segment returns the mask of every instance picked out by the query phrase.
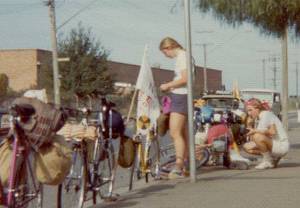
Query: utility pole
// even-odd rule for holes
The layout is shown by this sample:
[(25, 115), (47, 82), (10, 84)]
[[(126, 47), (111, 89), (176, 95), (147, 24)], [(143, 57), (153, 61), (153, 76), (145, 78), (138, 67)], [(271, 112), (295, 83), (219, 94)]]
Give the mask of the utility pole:
[(285, 28), (285, 31), (281, 40), (282, 54), (282, 80), (281, 84), (282, 92), (282, 97), (281, 101), (282, 105), (282, 122), (284, 127), (287, 132), (288, 128), (288, 28)]
[(273, 80), (272, 78), (273, 84), (273, 89), (276, 90), (277, 88), (277, 72), (278, 72), (276, 63), (278, 59), (275, 54), (271, 59), (271, 60), (273, 63), (273, 69), (271, 69), (273, 72)]
[(264, 59), (266, 58), (262, 59), (262, 65), (263, 63), (262, 68), (262, 73), (263, 87), (265, 90), (266, 86), (266, 59)]
[(295, 71), (296, 75), (295, 79), (296, 77), (296, 97), (298, 101), (298, 95), (299, 97), (298, 90), (298, 62), (295, 63), (296, 67)]
[(56, 27), (55, 7), (55, 0), (48, 0), (46, 3), (46, 4), (49, 8), (50, 26), (51, 39), (52, 51), (52, 56), (53, 72), (54, 92), (54, 100), (55, 104), (60, 105), (60, 87), (59, 72), (58, 61), (57, 46)]
[(208, 90), (207, 74), (207, 46), (212, 44), (210, 43), (205, 43), (201, 44), (197, 44), (195, 45), (203, 46), (204, 63), (203, 70), (203, 75), (204, 83), (203, 87), (204, 85), (203, 89), (204, 93), (207, 93), (209, 89)]

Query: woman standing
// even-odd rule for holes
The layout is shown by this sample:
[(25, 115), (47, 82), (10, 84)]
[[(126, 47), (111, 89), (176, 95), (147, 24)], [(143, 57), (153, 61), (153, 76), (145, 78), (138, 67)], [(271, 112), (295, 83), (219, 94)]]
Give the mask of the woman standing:
[(257, 99), (253, 98), (246, 102), (246, 107), (248, 115), (257, 121), (257, 125), (255, 128), (251, 128), (248, 134), (250, 138), (252, 145), (245, 145), (244, 147), (247, 152), (260, 153), (263, 157), (262, 162), (255, 167), (257, 169), (263, 169), (272, 168), (276, 167), (280, 159), (285, 155), (286, 155), (289, 149), (289, 145), (288, 136), (281, 122), (277, 116), (270, 111), (264, 109), (266, 109), (261, 101)]
[(170, 172), (168, 176), (170, 179), (181, 178), (185, 177), (185, 162), (187, 162), (188, 156), (188, 144), (187, 119), (187, 92), (188, 94), (187, 85), (187, 70), (186, 53), (182, 46), (178, 42), (172, 38), (166, 36), (161, 42), (159, 48), (162, 53), (167, 57), (176, 60), (174, 70), (174, 78), (170, 81), (160, 85), (160, 90), (166, 92), (170, 92), (171, 104), (170, 111), (169, 130), (174, 143), (176, 155), (176, 164), (174, 169)]

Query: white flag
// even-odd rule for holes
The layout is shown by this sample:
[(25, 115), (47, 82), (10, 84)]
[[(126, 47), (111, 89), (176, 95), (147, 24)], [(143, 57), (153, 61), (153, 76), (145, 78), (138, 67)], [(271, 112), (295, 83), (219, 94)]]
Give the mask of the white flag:
[(145, 49), (141, 67), (139, 73), (136, 85), (136, 88), (139, 89), (138, 97), (137, 110), (137, 122), (138, 132), (144, 134), (148, 133), (151, 128), (156, 128), (156, 120), (160, 114), (160, 110), (159, 103), (154, 82), (152, 71), (147, 59), (147, 45)]

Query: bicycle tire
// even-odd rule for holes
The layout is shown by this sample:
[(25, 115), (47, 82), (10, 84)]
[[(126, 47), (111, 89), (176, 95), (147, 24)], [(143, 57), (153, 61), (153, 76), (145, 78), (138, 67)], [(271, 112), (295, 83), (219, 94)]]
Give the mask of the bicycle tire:
[(83, 149), (75, 149), (73, 152), (73, 157), (72, 166), (69, 174), (66, 178), (63, 183), (58, 186), (57, 197), (57, 202), (58, 208), (67, 208), (71, 207), (78, 208), (82, 208), (86, 199), (87, 185), (87, 173), (86, 160), (84, 155), (82, 151), (81, 150)]
[(147, 167), (147, 171), (145, 175), (145, 180), (147, 184), (149, 181), (149, 176), (150, 174), (153, 178), (157, 179), (161, 176), (159, 176), (159, 172), (160, 152), (160, 148), (159, 143), (157, 137), (156, 137), (152, 139), (151, 143), (148, 148), (148, 153), (146, 161)]
[[(112, 196), (114, 181), (115, 180), (114, 171), (116, 166), (116, 162), (114, 150), (113, 146), (108, 142), (110, 141), (106, 141), (105, 147), (100, 147), (101, 151), (101, 160), (99, 160), (98, 169), (97, 179), (99, 186), (99, 191), (98, 191), (100, 198), (106, 200), (106, 199), (110, 199)], [(95, 193), (94, 191), (95, 195), (96, 197), (96, 191)]]
[(15, 185), (14, 191), (15, 189), (12, 206), (11, 205), (7, 207), (19, 208), (17, 207), (27, 208), (25, 207), (32, 208), (42, 208), (43, 204), (43, 187), (41, 183), (37, 181), (37, 180), (33, 172), (33, 170), (30, 161), (26, 160), (17, 168)]
[(138, 155), (138, 150), (137, 152), (138, 147), (136, 146), (139, 144), (134, 144), (134, 160), (132, 166), (130, 168), (129, 185), (129, 191), (131, 191), (133, 187), (134, 175), (136, 172), (137, 174), (138, 179), (139, 177), (138, 172), (137, 172), (139, 168), (140, 161)]
[(202, 157), (200, 158), (195, 158), (196, 160), (196, 169), (198, 169), (205, 165), (209, 160), (210, 154), (209, 150), (206, 148), (205, 148), (200, 152), (202, 153)]

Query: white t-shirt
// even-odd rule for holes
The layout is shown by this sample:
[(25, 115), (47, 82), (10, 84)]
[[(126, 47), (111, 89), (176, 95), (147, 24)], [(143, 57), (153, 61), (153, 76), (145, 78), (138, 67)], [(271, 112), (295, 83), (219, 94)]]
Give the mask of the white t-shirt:
[(277, 135), (275, 135), (274, 139), (282, 142), (284, 141), (288, 141), (288, 136), (281, 122), (278, 118), (273, 112), (269, 111), (262, 111), (259, 115), (259, 119), (257, 129), (260, 130), (267, 130), (270, 126), (274, 124), (276, 128)]
[[(179, 50), (178, 54), (177, 54), (175, 66), (174, 71), (175, 75), (173, 79), (173, 80), (177, 80), (181, 79), (181, 73), (183, 70), (187, 70), (187, 66), (186, 53), (184, 50)], [(187, 94), (188, 92), (187, 85), (183, 86), (180, 86), (182, 87), (172, 89), (171, 92), (177, 94)]]

